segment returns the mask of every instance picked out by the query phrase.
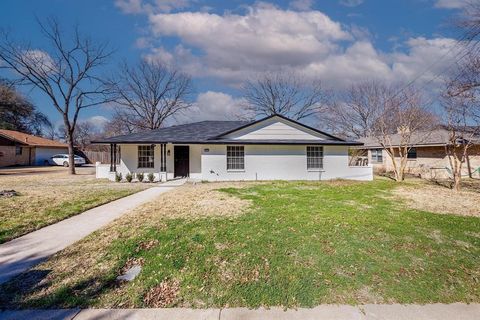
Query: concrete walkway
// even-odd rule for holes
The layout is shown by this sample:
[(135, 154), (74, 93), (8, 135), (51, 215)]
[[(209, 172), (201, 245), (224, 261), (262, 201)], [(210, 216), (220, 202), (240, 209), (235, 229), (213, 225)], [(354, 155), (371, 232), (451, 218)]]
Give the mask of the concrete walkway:
[(159, 195), (185, 183), (185, 180), (173, 180), (120, 199), (111, 202), (92, 209), (88, 210), (83, 213), (61, 221), (0, 245), (0, 284), (5, 282), (22, 272), (39, 263), (48, 257), (81, 239), (138, 206), (154, 199)]
[(47, 319), (72, 319), (77, 320), (98, 319), (140, 319), (173, 320), (241, 320), (247, 319), (258, 320), (274, 319), (279, 320), (299, 319), (304, 320), (436, 320), (480, 320), (480, 304), (468, 304), (456, 303), (454, 304), (408, 305), (366, 305), (358, 306), (336, 305), (323, 305), (310, 309), (289, 310), (285, 311), (281, 308), (261, 309), (252, 310), (244, 308), (220, 309), (184, 309), (180, 308), (164, 309), (92, 309), (34, 310), (10, 311), (0, 312), (0, 319), (8, 320), (13, 319), (30, 319), (34, 320)]

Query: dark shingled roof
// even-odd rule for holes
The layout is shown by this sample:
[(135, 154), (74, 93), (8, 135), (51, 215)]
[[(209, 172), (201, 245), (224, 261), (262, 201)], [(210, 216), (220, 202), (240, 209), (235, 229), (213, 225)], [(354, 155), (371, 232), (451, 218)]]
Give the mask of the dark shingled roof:
[(184, 143), (196, 141), (201, 142), (220, 135), (223, 133), (248, 124), (251, 121), (203, 121), (193, 123), (178, 125), (142, 132), (108, 138), (93, 141), (93, 143), (174, 143)]
[(324, 134), (332, 139), (320, 140), (287, 140), (283, 139), (271, 140), (244, 140), (222, 139), (221, 136), (264, 120), (271, 117), (268, 117), (263, 119), (255, 121), (204, 121), (168, 127), (137, 133), (95, 140), (91, 143), (98, 144), (109, 144), (113, 143), (124, 144), (159, 143), (190, 144), (281, 144), (288, 145), (303, 144), (340, 145), (361, 145), (361, 143), (352, 141), (345, 141), (312, 128), (305, 126), (306, 127)]

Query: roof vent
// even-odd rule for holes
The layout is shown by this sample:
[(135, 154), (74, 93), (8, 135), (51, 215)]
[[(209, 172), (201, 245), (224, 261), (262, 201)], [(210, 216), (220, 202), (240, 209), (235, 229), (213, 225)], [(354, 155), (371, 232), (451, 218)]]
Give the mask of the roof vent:
[(28, 137), (25, 137), (25, 142), (28, 142)]

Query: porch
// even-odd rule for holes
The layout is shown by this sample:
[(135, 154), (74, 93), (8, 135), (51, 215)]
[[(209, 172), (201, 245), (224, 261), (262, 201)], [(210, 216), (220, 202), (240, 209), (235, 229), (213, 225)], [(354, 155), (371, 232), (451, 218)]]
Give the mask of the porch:
[(201, 146), (197, 145), (175, 144), (168, 143), (164, 144), (110, 144), (110, 157), (108, 163), (96, 163), (96, 178), (106, 178), (112, 181), (115, 181), (115, 176), (118, 172), (124, 177), (129, 173), (134, 175), (140, 173), (147, 175), (151, 173), (154, 175), (156, 181), (162, 182), (178, 178), (186, 178), (201, 179)]

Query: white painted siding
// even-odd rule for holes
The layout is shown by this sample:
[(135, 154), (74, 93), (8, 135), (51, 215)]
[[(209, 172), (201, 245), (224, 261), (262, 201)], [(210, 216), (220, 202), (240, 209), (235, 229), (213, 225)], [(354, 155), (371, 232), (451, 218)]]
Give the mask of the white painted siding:
[(306, 157), (306, 146), (299, 146), (245, 145), (245, 170), (241, 171), (227, 171), (226, 166), (226, 145), (205, 145), (202, 150), (202, 179), (212, 181), (247, 180), (320, 180), (339, 179), (372, 180), (373, 176), (371, 167), (348, 167), (348, 146), (324, 146), (324, 168), (321, 170), (307, 170)]
[(46, 160), (47, 162), (53, 155), (57, 154), (68, 153), (68, 148), (52, 148), (40, 147), (36, 147), (35, 150), (35, 154), (34, 165), (44, 165)]
[[(124, 178), (126, 174), (131, 173), (144, 173), (145, 175), (150, 173), (154, 173), (156, 181), (157, 180), (165, 181), (165, 173), (160, 173), (160, 145), (155, 145), (154, 152), (154, 168), (138, 168), (138, 145), (124, 144), (120, 145), (121, 150), (121, 157), (120, 164), (117, 165), (117, 172), (121, 173)], [(168, 157), (167, 155), (167, 171), (168, 179), (173, 178), (173, 156)], [(172, 156), (173, 154), (173, 148), (171, 145), (167, 145), (167, 153), (169, 149)], [(146, 175), (145, 178), (147, 179)]]
[[(320, 170), (307, 170), (306, 145), (293, 146), (279, 145), (245, 145), (245, 171), (226, 171), (226, 145), (190, 145), (190, 178), (198, 180), (217, 181), (252, 180), (323, 180), (336, 179), (373, 180), (372, 167), (348, 167), (348, 146), (324, 146), (324, 168)], [(129, 172), (133, 173), (142, 172), (147, 174), (152, 171), (158, 179), (165, 180), (165, 175), (160, 173), (160, 145), (155, 146), (155, 168), (137, 168), (137, 145), (121, 145), (121, 162), (116, 169), (124, 176)], [(174, 147), (169, 144), (166, 149), (171, 151), (167, 158), (167, 165), (168, 179), (172, 179), (174, 172)]]
[(274, 117), (274, 118), (269, 119), (241, 130), (237, 131), (225, 136), (227, 139), (254, 139), (269, 140), (278, 139), (301, 140), (323, 140), (327, 137), (325, 136), (291, 122), (283, 119)]

